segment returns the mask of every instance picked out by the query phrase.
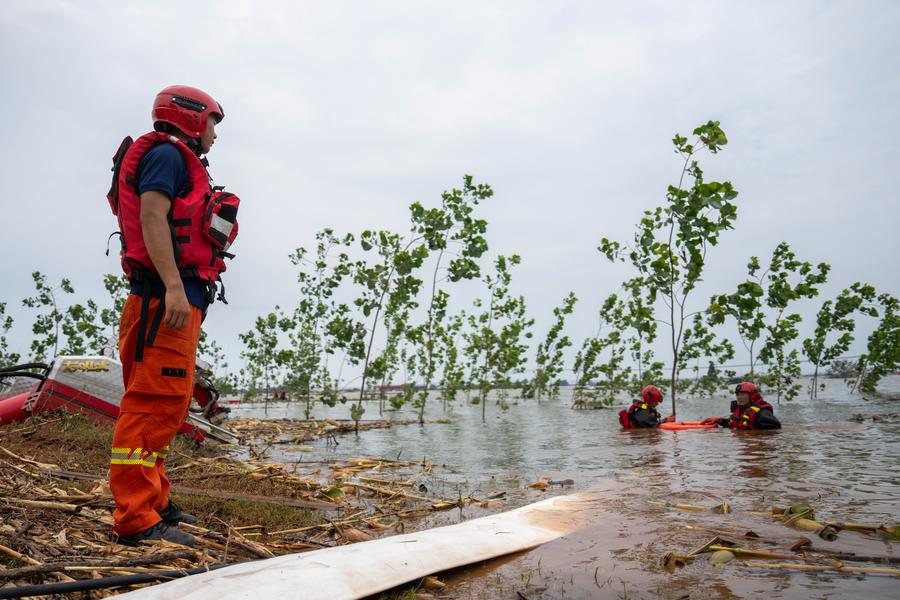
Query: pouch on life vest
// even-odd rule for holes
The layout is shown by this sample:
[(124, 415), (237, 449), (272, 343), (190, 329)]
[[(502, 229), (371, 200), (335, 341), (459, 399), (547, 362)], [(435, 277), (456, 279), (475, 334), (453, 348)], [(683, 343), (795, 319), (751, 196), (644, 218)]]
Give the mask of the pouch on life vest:
[(238, 234), (239, 226), (237, 219), (237, 214), (240, 203), (239, 197), (232, 193), (221, 191), (213, 191), (208, 200), (202, 226), (203, 234), (210, 242), (214, 250), (211, 265), (216, 267), (220, 273), (225, 271), (226, 267), (223, 258), (233, 258), (232, 254), (228, 253), (228, 249)]
[(203, 231), (205, 235), (216, 248), (223, 252), (227, 251), (238, 234), (238, 227), (237, 214), (241, 200), (233, 193), (221, 191), (216, 191), (211, 195), (207, 205), (203, 226)]

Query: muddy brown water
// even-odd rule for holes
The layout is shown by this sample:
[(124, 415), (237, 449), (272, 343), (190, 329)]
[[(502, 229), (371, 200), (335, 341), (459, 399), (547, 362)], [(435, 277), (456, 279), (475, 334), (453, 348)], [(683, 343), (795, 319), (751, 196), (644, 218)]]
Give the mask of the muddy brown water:
[[(891, 376), (880, 385), (881, 399), (849, 394), (843, 381), (829, 380), (815, 403), (804, 397), (775, 407), (784, 429), (776, 432), (732, 432), (728, 430), (660, 431), (620, 431), (616, 410), (572, 411), (567, 389), (558, 401), (510, 401), (506, 411), (489, 401), (487, 423), (481, 423), (481, 407), (461, 403), (445, 412), (438, 402), (430, 403), (430, 418), (449, 418), (448, 424), (407, 425), (339, 437), (338, 447), (318, 440), (303, 452), (288, 445), (273, 446), (277, 460), (306, 462), (372, 456), (408, 460), (421, 457), (448, 466), (422, 482), (420, 492), (446, 498), (508, 491), (504, 503), (493, 510), (511, 508), (555, 494), (579, 491), (588, 497), (572, 515), (580, 529), (532, 551), (449, 573), (446, 577), (456, 598), (900, 598), (900, 577), (751, 569), (738, 560), (713, 569), (704, 558), (669, 573), (661, 565), (667, 551), (686, 553), (722, 531), (741, 538), (750, 530), (762, 538), (748, 543), (752, 548), (783, 552), (805, 535), (821, 550), (900, 559), (900, 545), (845, 530), (832, 543), (747, 511), (769, 511), (772, 506), (808, 501), (816, 511), (817, 518), (878, 524), (900, 522), (900, 400), (900, 376)], [(679, 404), (679, 419), (690, 420), (727, 413), (729, 397), (686, 399)], [(436, 515), (426, 525), (439, 525), (484, 515), (484, 510), (473, 506)], [(711, 506), (728, 501), (732, 514), (682, 511), (672, 506), (677, 503)], [(302, 405), (269, 404), (269, 418), (302, 417)], [(573, 486), (553, 486), (545, 493), (526, 487), (538, 478), (575, 481)], [(263, 417), (261, 405), (245, 405), (234, 410), (234, 416)], [(385, 412), (386, 419), (414, 419), (412, 410)], [(348, 408), (340, 406), (329, 414), (319, 412), (316, 416), (345, 416)], [(366, 418), (377, 417), (377, 403), (367, 403)], [(892, 412), (893, 418), (872, 420)]]

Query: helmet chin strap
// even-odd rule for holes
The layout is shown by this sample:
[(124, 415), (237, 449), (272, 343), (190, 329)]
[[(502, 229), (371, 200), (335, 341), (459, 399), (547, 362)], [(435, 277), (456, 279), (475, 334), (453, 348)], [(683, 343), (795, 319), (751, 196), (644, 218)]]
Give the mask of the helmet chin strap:
[(199, 158), (202, 154), (202, 147), (199, 138), (189, 138), (185, 143), (195, 154)]
[(207, 157), (202, 154), (202, 146), (198, 137), (190, 140), (187, 144), (189, 148), (193, 151), (200, 161), (205, 168), (209, 168), (209, 162)]

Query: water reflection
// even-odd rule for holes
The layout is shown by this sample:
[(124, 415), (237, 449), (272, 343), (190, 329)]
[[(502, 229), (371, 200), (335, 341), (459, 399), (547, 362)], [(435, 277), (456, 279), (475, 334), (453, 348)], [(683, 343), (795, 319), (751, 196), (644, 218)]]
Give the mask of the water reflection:
[(750, 478), (769, 478), (768, 463), (776, 459), (777, 446), (770, 437), (781, 433), (777, 431), (739, 431), (733, 432), (738, 442), (738, 454), (736, 458), (741, 474)]

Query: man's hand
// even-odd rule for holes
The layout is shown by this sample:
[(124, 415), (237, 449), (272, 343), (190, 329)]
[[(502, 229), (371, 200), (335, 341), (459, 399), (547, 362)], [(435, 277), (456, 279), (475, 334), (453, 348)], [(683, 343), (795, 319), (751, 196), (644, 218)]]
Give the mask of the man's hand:
[(670, 415), (661, 420), (663, 421), (661, 422), (675, 422), (676, 417), (674, 416), (676, 415)]
[(165, 306), (166, 310), (163, 323), (169, 328), (173, 330), (178, 330), (184, 327), (187, 323), (190, 316), (191, 307), (187, 299), (183, 286), (174, 287), (166, 289), (165, 302)]
[(707, 417), (707, 418), (702, 419), (701, 424), (718, 424), (721, 418), (717, 417)]

